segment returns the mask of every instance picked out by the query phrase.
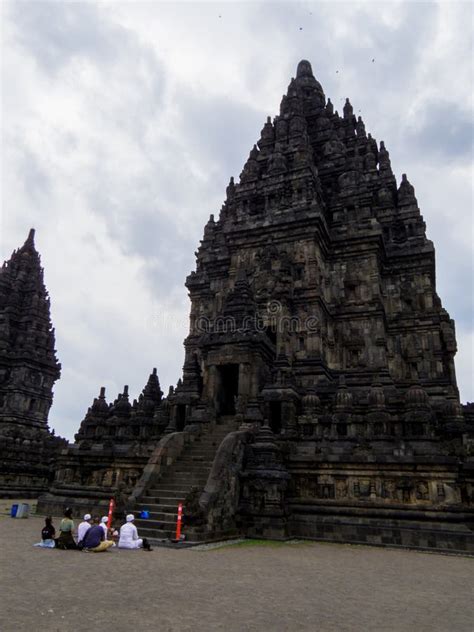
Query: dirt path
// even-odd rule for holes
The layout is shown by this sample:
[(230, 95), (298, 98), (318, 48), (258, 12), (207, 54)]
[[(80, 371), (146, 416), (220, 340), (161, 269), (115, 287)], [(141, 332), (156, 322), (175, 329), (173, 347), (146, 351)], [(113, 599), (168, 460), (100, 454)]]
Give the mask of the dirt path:
[(473, 596), (474, 559), (396, 550), (331, 544), (239, 545), (204, 551), (156, 549), (152, 552), (115, 550), (102, 554), (37, 549), (31, 545), (38, 540), (43, 521), (40, 517), (18, 520), (0, 516), (0, 631), (5, 632), (55, 632), (97, 630), (101, 632), (232, 631), (392, 632), (397, 631), (435, 632), (440, 631), (472, 632), (474, 615)]

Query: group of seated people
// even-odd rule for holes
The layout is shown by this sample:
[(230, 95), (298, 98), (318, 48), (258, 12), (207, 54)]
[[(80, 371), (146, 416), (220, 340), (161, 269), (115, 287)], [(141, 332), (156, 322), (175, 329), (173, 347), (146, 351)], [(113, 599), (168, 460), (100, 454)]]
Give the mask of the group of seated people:
[(59, 527), (59, 536), (56, 538), (56, 531), (50, 516), (45, 519), (45, 525), (41, 533), (42, 540), (33, 546), (48, 548), (73, 549), (95, 552), (107, 551), (111, 547), (116, 546), (123, 549), (142, 549), (148, 551), (152, 550), (150, 545), (146, 538), (139, 538), (137, 528), (133, 523), (135, 518), (133, 514), (127, 514), (125, 523), (120, 528), (119, 532), (108, 528), (108, 516), (100, 518), (85, 514), (82, 522), (78, 525), (76, 542), (73, 534), (75, 525), (72, 516), (72, 509), (68, 508), (65, 511)]

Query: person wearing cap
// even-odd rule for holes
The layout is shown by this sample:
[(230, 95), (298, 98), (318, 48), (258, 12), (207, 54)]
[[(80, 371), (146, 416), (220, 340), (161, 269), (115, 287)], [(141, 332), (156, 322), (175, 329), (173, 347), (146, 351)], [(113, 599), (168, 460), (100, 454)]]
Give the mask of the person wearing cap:
[(118, 547), (126, 549), (137, 549), (142, 548), (148, 551), (152, 550), (146, 538), (139, 538), (137, 528), (133, 523), (135, 518), (133, 514), (128, 514), (126, 517), (126, 523), (121, 526)]
[(86, 513), (83, 518), (83, 522), (80, 523), (78, 527), (77, 535), (78, 541), (78, 546), (81, 546), (83, 540), (86, 533), (91, 527), (90, 520), (91, 522), (91, 514), (87, 513)]
[(113, 545), (113, 542), (105, 540), (104, 531), (101, 525), (98, 517), (94, 517), (92, 522), (94, 522), (86, 532), (82, 544), (83, 551), (100, 552), (105, 551)]

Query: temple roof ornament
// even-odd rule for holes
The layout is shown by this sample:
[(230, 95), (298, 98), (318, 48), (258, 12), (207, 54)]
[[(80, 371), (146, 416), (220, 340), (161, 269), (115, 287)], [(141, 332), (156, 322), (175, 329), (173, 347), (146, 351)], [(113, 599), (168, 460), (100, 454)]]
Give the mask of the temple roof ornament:
[(414, 188), (409, 181), (406, 174), (402, 174), (402, 180), (399, 187), (397, 192), (398, 202), (399, 205), (404, 205), (417, 204), (417, 200), (415, 196), (415, 192)]
[(353, 107), (350, 102), (349, 98), (346, 98), (345, 105), (344, 103), (343, 111), (344, 119), (348, 119), (352, 118), (353, 114)]

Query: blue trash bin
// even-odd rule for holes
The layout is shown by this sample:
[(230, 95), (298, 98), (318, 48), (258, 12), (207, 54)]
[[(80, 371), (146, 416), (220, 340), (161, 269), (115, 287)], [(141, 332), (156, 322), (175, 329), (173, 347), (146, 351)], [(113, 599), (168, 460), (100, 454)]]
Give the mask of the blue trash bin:
[(15, 518), (18, 510), (18, 504), (13, 504), (11, 508), (11, 512), (10, 514), (12, 518)]

